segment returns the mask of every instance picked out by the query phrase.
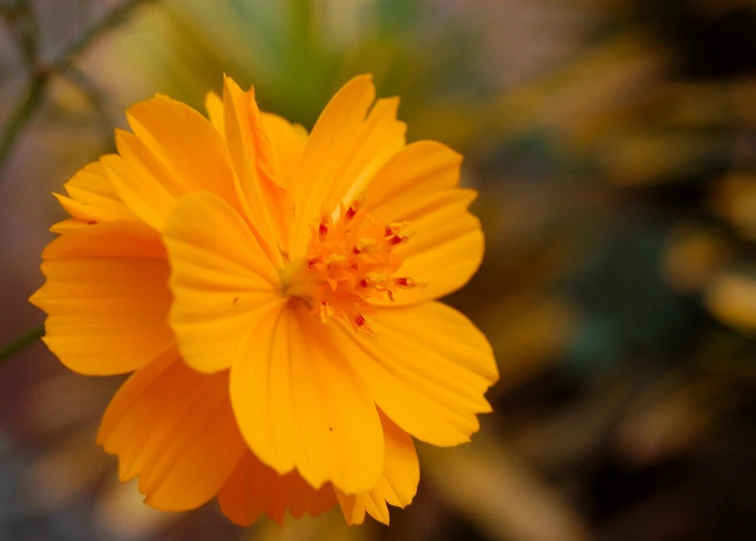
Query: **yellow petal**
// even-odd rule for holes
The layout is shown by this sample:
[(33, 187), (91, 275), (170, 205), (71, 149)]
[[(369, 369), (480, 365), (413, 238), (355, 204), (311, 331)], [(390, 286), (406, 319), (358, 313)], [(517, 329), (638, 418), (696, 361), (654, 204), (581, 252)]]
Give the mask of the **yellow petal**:
[(397, 99), (379, 100), (368, 116), (368, 111), (375, 98), (375, 89), (370, 76), (363, 75), (352, 79), (333, 97), (320, 116), (308, 140), (295, 175), (291, 191), (295, 200), (297, 212), (297, 224), (292, 246), (292, 254), (300, 254), (305, 250), (309, 239), (309, 226), (318, 220), (323, 209), (331, 212), (337, 210), (340, 201), (346, 197), (353, 198), (359, 196), (362, 186), (366, 185), (368, 180), (389, 158), (404, 146), (405, 124), (396, 120)]
[(397, 427), (385, 414), (379, 412), (384, 431), (385, 451), (384, 472), (377, 485), (367, 493), (348, 495), (341, 492), (337, 493), (341, 509), (347, 523), (351, 525), (362, 523), (366, 512), (376, 520), (388, 525), (390, 521), (389, 510), (387, 504), (403, 508), (410, 504), (416, 492), (420, 476), (419, 463), (412, 439), (408, 433)]
[(205, 103), (205, 107), (208, 114), (208, 117), (211, 123), (220, 134), (225, 138), (224, 115), (224, 108), (222, 99), (215, 91), (211, 91), (206, 94)]
[(166, 511), (181, 511), (195, 508), (215, 497), (247, 450), (239, 434), (229, 402), (227, 374), (202, 375), (191, 370), (182, 363), (177, 351), (173, 348), (159, 359), (133, 374), (114, 396), (102, 420), (98, 440), (108, 453), (118, 455), (121, 481), (138, 475), (140, 492), (146, 495), (146, 503), (155, 508)]
[(49, 230), (54, 233), (58, 234), (62, 234), (75, 229), (85, 228), (94, 224), (91, 222), (97, 223), (96, 221), (92, 220), (85, 222), (80, 219), (76, 218), (69, 218), (56, 223), (51, 226)]
[(409, 277), (421, 282), (423, 286), (411, 289), (397, 290), (393, 303), (382, 298), (377, 304), (398, 306), (411, 304), (439, 298), (452, 292), (465, 285), (478, 269), (482, 260), (484, 251), (484, 238), (478, 218), (465, 210), (476, 194), (468, 190), (456, 190), (427, 198), (429, 205), (422, 213), (412, 219), (411, 226), (417, 232), (408, 243), (397, 248), (394, 253), (405, 259), (397, 274)]
[(390, 306), (408, 305), (438, 298), (462, 287), (477, 270), (483, 257), (484, 241), (479, 220), (466, 210), (477, 194), (473, 191), (457, 188), (461, 156), (439, 143), (424, 141), (409, 145), (384, 166), (369, 185), (365, 209), (378, 219), (388, 222), (407, 221), (416, 233), (407, 244), (398, 247), (394, 252), (405, 259), (397, 274), (422, 282), (425, 286), (407, 290), (397, 290), (394, 295), (395, 301), (376, 300), (375, 304)]
[(400, 428), (382, 412), (380, 413), (384, 434), (385, 449), (384, 470), (383, 475), (376, 486), (368, 493), (365, 502), (367, 512), (374, 518), (389, 525), (389, 514), (386, 504), (403, 508), (411, 503), (416, 493), (420, 475), (419, 462), (412, 439), (409, 434)]
[(167, 284), (169, 270), (162, 244), (154, 231), (139, 223), (119, 222), (86, 226), (70, 230), (52, 242), (43, 252), (42, 271), (48, 280), (29, 300), (47, 313), (45, 342), (64, 364), (76, 372), (93, 375), (119, 374), (132, 371), (148, 363), (173, 343), (172, 334), (166, 322), (171, 299)]
[(365, 383), (381, 410), (401, 428), (420, 440), (439, 446), (455, 445), (466, 441), (480, 427), (475, 413), (490, 412), (490, 406), (484, 396), (485, 390), (498, 379), (498, 372), (489, 343), (473, 324), (459, 312), (440, 303), (433, 302), (406, 308), (382, 309), (368, 318), (375, 335), (365, 336), (354, 332), (348, 324), (338, 321), (328, 324), (332, 339), (350, 361), (354, 369)]
[[(137, 191), (139, 181), (146, 184), (157, 180), (163, 189), (175, 197), (195, 191), (207, 190), (216, 194), (234, 207), (239, 208), (234, 172), (223, 137), (204, 116), (187, 105), (164, 96), (157, 96), (132, 106), (127, 112), (127, 119), (136, 137), (142, 145), (130, 144), (137, 165), (131, 163), (131, 156), (123, 156), (129, 166), (141, 177), (142, 166), (150, 172), (146, 177), (133, 181), (132, 190)], [(160, 192), (157, 186), (142, 186), (143, 193), (152, 190)], [(162, 208), (162, 220), (166, 215), (166, 209)], [(119, 154), (123, 148), (119, 143)]]
[(70, 197), (54, 194), (66, 211), (75, 218), (88, 222), (138, 221), (138, 219), (123, 203), (108, 179), (104, 166), (99, 161), (89, 164), (75, 174), (64, 186)]
[(374, 176), (388, 160), (398, 153), (405, 145), (406, 123), (397, 120), (397, 113), (399, 105), (399, 97), (379, 99), (369, 113), (360, 132), (355, 134), (356, 142), (353, 155), (344, 168), (335, 182), (327, 199), (329, 208), (335, 205), (334, 199), (340, 199), (346, 208), (360, 196)]
[(419, 141), (410, 144), (390, 159), (372, 179), (368, 187), (369, 193), (364, 207), (372, 214), (379, 216), (391, 216), (397, 206), (412, 204), (411, 199), (458, 187), (462, 156), (441, 143), (430, 141)]
[(246, 224), (236, 211), (220, 198), (208, 192), (197, 192), (180, 199), (165, 224), (164, 237), (172, 270), (170, 285), (174, 298), (169, 320), (174, 331), (183, 358), (190, 366), (202, 372), (213, 372), (228, 368), (241, 353), (239, 347), (259, 319), (266, 318), (275, 305), (283, 302), (280, 290), (279, 277)]
[(263, 127), (261, 115), (254, 98), (254, 90), (245, 93), (230, 77), (224, 77), (224, 123), (228, 147), (235, 170), (240, 182), (238, 186), (241, 193), (242, 208), (258, 237), (258, 241), (273, 262), (280, 267), (282, 263), (281, 251), (288, 251), (287, 229), (291, 222), (294, 210), (292, 201), (285, 190), (274, 182), (274, 157), (272, 147)]
[[(156, 154), (148, 145), (133, 134), (122, 130), (116, 130), (115, 140), (119, 155), (102, 157), (102, 160), (110, 180), (122, 200), (144, 221), (157, 229), (161, 230), (168, 215), (179, 198), (189, 193), (205, 190), (213, 192), (212, 182), (206, 182), (207, 186), (197, 183), (197, 178), (184, 178), (160, 156)], [(239, 206), (235, 198), (228, 203)]]
[(274, 160), (275, 182), (286, 189), (291, 189), (296, 181), (294, 176), (307, 141), (308, 135), (305, 129), (301, 125), (292, 124), (278, 115), (267, 113), (262, 113), (263, 126), (269, 138), (272, 148)]
[(236, 524), (245, 527), (255, 522), (263, 513), (281, 525), (286, 511), (290, 512), (292, 516), (299, 518), (306, 513), (313, 517), (320, 515), (334, 506), (336, 502), (335, 494), (331, 485), (327, 484), (317, 490), (311, 487), (295, 471), (282, 476), (263, 464), (252, 454), (248, 452), (239, 464), (219, 493), (218, 499), (222, 513)]
[(383, 468), (383, 433), (373, 400), (346, 360), (323, 333), (323, 326), (299, 300), (291, 300), (278, 319), (269, 318), (250, 334), (241, 357), (231, 368), (231, 391), (232, 403), (243, 435), (253, 452), (266, 464), (282, 475), (296, 467), (304, 479), (314, 487), (319, 487), (328, 481), (347, 493), (363, 492), (375, 487)]
[(358, 525), (364, 522), (366, 507), (366, 501), (367, 496), (365, 493), (355, 494), (347, 494), (335, 488), (335, 494), (345, 520), (348, 525)]
[(146, 147), (132, 134), (117, 130), (116, 139), (121, 155), (104, 155), (101, 160), (111, 183), (117, 191), (120, 198), (139, 219), (157, 230), (161, 230), (168, 215), (180, 193), (187, 191), (155, 157), (150, 154)]

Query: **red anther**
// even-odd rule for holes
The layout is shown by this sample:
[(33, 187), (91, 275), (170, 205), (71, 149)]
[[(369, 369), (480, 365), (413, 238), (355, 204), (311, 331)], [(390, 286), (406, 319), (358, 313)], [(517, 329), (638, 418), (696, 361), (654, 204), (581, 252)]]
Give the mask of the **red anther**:
[(362, 206), (364, 202), (365, 196), (363, 193), (362, 195), (354, 200), (350, 205), (348, 209), (345, 214), (345, 219), (347, 223), (353, 219), (358, 212)]
[(392, 252), (394, 246), (408, 242), (412, 234), (408, 222), (382, 223), (365, 213), (361, 208), (362, 200), (356, 200), (348, 207), (341, 205), (336, 215), (341, 217), (334, 223), (330, 215), (323, 211), (319, 221), (311, 224), (312, 238), (304, 263), (304, 270), (309, 276), (303, 277), (296, 295), (306, 301), (313, 314), (325, 323), (332, 317), (344, 318), (350, 322), (355, 331), (373, 334), (368, 319), (375, 311), (373, 301), (387, 298), (394, 302), (397, 288), (414, 288), (418, 283), (407, 277), (391, 278), (402, 264), (403, 257)]

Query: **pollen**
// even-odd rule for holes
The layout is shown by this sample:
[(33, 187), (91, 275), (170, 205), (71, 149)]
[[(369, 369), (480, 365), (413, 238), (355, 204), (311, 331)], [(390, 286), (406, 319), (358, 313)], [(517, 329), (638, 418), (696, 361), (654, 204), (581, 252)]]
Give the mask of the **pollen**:
[(403, 262), (403, 258), (394, 252), (397, 247), (410, 241), (414, 232), (406, 222), (383, 223), (368, 214), (361, 206), (365, 198), (359, 198), (347, 208), (341, 207), (338, 213), (322, 213), (319, 222), (311, 227), (312, 237), (303, 264), (293, 266), (294, 270), (287, 273), (288, 286), (285, 290), (286, 295), (295, 296), (307, 302), (313, 314), (325, 323), (333, 317), (340, 317), (350, 322), (355, 331), (371, 332), (367, 316), (377, 311), (370, 301), (385, 297), (393, 302), (395, 290), (419, 287), (424, 285), (410, 277), (395, 277)]

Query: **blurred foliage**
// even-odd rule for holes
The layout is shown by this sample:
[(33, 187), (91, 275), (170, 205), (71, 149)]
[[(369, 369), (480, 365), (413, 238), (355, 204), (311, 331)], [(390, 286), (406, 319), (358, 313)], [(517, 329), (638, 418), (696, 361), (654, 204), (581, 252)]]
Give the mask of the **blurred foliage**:
[[(423, 475), (416, 501), (406, 510), (392, 513), (392, 527), (345, 528), (337, 515), (239, 531), (220, 520), (213, 506), (185, 515), (156, 516), (140, 504), (132, 486), (116, 484), (111, 461), (95, 448), (91, 431), (117, 381), (83, 379), (67, 373), (38, 347), (0, 371), (0, 422), (10, 438), (0, 452), (0, 539), (171, 539), (422, 540), (482, 539), (523, 541), (600, 540), (746, 540), (756, 528), (756, 367), (756, 7), (751, 0), (477, 0), (218, 0), (161, 0), (138, 11), (136, 18), (106, 35), (72, 64), (72, 72), (51, 82), (0, 180), (0, 292), (8, 339), (41, 319), (24, 302), (39, 280), (36, 267), (46, 228), (61, 212), (42, 194), (59, 187), (76, 168), (112, 146), (111, 127), (124, 125), (123, 108), (158, 91), (201, 107), (207, 89), (219, 90), (222, 71), (255, 88), (263, 107), (310, 126), (332, 93), (352, 74), (373, 72), (381, 95), (400, 94), (410, 139), (441, 139), (466, 155), (464, 182), (482, 193), (474, 208), (483, 221), (488, 246), (484, 265), (468, 287), (448, 298), (486, 331), (497, 354), (503, 380), (489, 394), (496, 408), (470, 446), (455, 450), (421, 447)], [(38, 22), (42, 58), (52, 58), (118, 1), (39, 0), (27, 2)], [(7, 121), (11, 105), (23, 92), (25, 54), (6, 0), (0, 42), (0, 122)]]

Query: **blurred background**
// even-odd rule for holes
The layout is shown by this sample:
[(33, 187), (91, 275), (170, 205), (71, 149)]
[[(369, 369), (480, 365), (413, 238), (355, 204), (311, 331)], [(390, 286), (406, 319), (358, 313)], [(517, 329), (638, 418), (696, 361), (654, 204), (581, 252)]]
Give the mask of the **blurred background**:
[(201, 108), (206, 90), (220, 90), (223, 71), (244, 85), (254, 84), (262, 107), (310, 127), (333, 92), (355, 73), (373, 72), (381, 95), (401, 95), (400, 117), (409, 124), (409, 139), (433, 138), (465, 154), (464, 183), (481, 191), (473, 210), (482, 219), (488, 245), (483, 267), (468, 286), (448, 299), (480, 325), (494, 345), (502, 377), (489, 394), (495, 409), (470, 445), (448, 450), (419, 445), (423, 478), (413, 505), (392, 512), (390, 529), (374, 523), (347, 529), (337, 511), (315, 520), (287, 521), (282, 529), (268, 520), (244, 531), (224, 521), (214, 504), (188, 514), (161, 514), (144, 507), (134, 485), (117, 483), (114, 460), (94, 445), (98, 419), (120, 379), (83, 378), (68, 372), (37, 342), (0, 366), (0, 541), (202, 541), (333, 540), (650, 541), (756, 540), (756, 67), (756, 8), (750, 0), (25, 0), (0, 0), (0, 347), (41, 324), (44, 315), (25, 301), (41, 283), (40, 252), (52, 236), (46, 229), (64, 215), (51, 195), (80, 167), (113, 149), (113, 128), (125, 127), (124, 108), (159, 91)]

